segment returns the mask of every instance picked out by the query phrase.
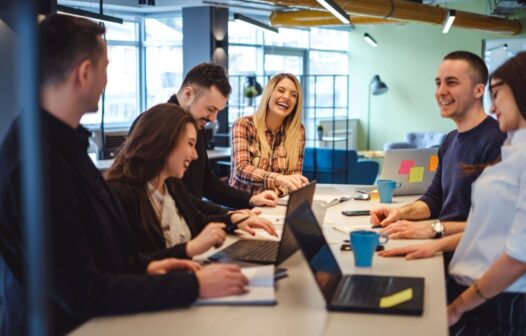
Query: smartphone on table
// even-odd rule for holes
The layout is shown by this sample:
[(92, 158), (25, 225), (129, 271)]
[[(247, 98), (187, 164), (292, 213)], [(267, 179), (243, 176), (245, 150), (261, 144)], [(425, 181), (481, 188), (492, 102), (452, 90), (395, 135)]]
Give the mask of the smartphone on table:
[(368, 216), (370, 215), (370, 211), (368, 210), (344, 210), (346, 211), (342, 211), (342, 214), (346, 216)]

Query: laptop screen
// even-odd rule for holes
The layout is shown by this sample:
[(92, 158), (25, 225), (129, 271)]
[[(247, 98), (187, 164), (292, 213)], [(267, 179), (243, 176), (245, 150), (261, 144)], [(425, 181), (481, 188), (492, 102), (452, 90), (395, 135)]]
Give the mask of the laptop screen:
[(315, 279), (325, 298), (326, 302), (330, 302), (338, 284), (342, 276), (341, 270), (323, 234), (320, 226), (317, 222), (311, 209), (308, 203), (304, 202), (297, 210), (287, 216), (287, 222), (314, 275)]
[[(316, 181), (312, 181), (307, 185), (291, 193), (288, 201), (286, 213), (286, 217), (293, 212), (302, 204), (306, 202), (311, 206), (316, 186)], [(287, 225), (284, 225), (281, 244), (279, 246), (278, 254), (277, 258), (278, 264), (287, 259), (291, 255), (297, 251), (298, 247), (295, 241), (294, 237)]]

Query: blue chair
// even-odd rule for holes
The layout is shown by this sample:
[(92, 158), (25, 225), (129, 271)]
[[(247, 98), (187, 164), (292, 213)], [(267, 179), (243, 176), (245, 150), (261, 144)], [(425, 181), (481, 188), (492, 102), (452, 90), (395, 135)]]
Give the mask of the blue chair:
[(311, 148), (309, 147), (305, 149), (303, 173), (310, 180), (315, 179), (320, 183), (353, 184), (373, 184), (378, 174), (379, 166), (377, 162), (373, 161), (358, 161), (358, 156), (356, 150), (348, 150), (324, 148)]

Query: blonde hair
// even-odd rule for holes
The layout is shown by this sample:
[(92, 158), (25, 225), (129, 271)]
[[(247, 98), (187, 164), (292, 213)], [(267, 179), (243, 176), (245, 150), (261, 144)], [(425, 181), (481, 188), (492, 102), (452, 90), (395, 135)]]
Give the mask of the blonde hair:
[(271, 153), (271, 149), (265, 134), (266, 126), (265, 120), (266, 118), (270, 96), (277, 86), (283, 79), (287, 78), (294, 82), (298, 93), (296, 103), (290, 115), (287, 116), (283, 122), (284, 134), (284, 147), (287, 154), (287, 161), (288, 171), (294, 171), (299, 157), (301, 136), (301, 132), (302, 92), (300, 84), (297, 78), (293, 75), (289, 73), (282, 73), (276, 75), (268, 82), (263, 91), (261, 100), (253, 117), (254, 122), (261, 147), (262, 157), (270, 157)]

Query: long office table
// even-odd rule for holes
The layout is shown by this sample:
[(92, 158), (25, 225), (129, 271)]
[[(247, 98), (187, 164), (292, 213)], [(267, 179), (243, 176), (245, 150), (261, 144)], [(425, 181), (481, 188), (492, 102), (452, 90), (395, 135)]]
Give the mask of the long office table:
[[(299, 251), (280, 266), (288, 268), (288, 277), (276, 281), (276, 295), (278, 303), (276, 306), (205, 306), (115, 317), (95, 318), (73, 331), (73, 335), (200, 335), (206, 336), (267, 335), (277, 336), (282, 335), (363, 335), (372, 336), (377, 335), (402, 336), (424, 334), (428, 336), (448, 335), (447, 325), (445, 283), (442, 256), (438, 255), (432, 258), (407, 262), (404, 258), (382, 258), (375, 255), (372, 268), (355, 268), (352, 252), (341, 252), (339, 248), (342, 242), (348, 235), (333, 229), (329, 222), (342, 223), (351, 227), (359, 227), (368, 224), (368, 217), (348, 217), (341, 215), (341, 210), (363, 210), (378, 205), (377, 201), (356, 201), (352, 200), (333, 206), (328, 209), (324, 226), (324, 233), (344, 273), (409, 276), (425, 277), (425, 289), (424, 314), (419, 317), (338, 312), (328, 312), (325, 308), (325, 302), (303, 257)], [(336, 188), (346, 194), (352, 194), (352, 187), (347, 185), (318, 185), (317, 192), (329, 188)], [(416, 197), (395, 197), (392, 206), (397, 206), (413, 201)], [(272, 209), (264, 209), (265, 214), (280, 215), (285, 213), (285, 207), (279, 206)], [(387, 248), (405, 245), (417, 242), (392, 240), (387, 243)], [(226, 244), (234, 242), (237, 238), (228, 237)]]

